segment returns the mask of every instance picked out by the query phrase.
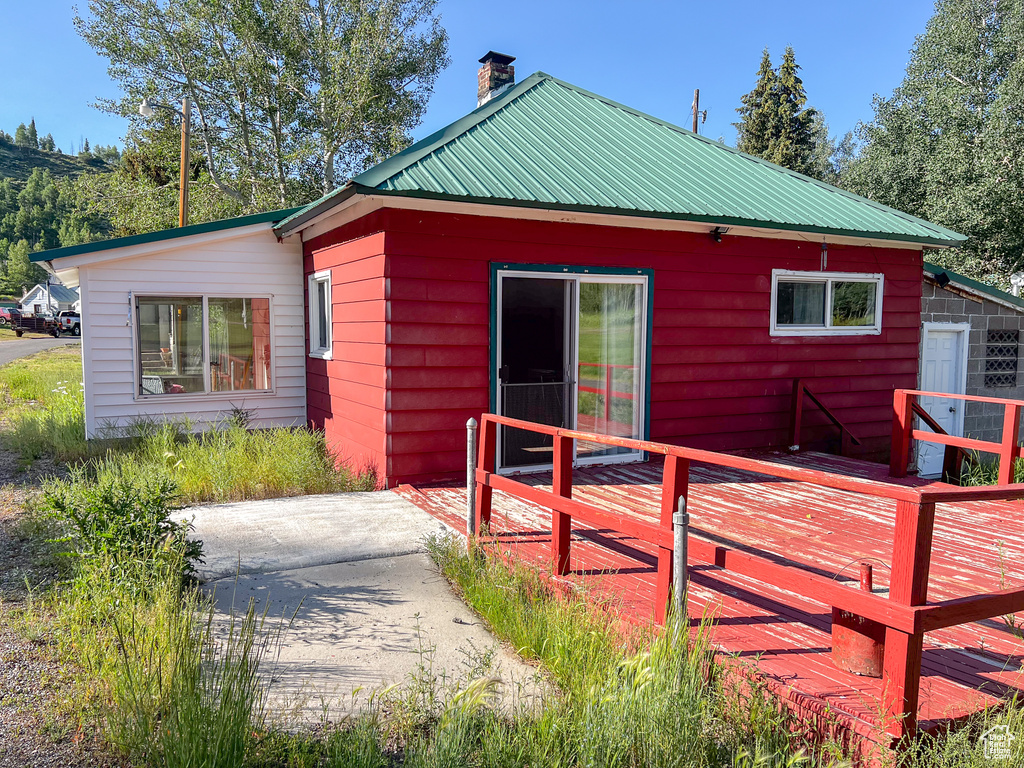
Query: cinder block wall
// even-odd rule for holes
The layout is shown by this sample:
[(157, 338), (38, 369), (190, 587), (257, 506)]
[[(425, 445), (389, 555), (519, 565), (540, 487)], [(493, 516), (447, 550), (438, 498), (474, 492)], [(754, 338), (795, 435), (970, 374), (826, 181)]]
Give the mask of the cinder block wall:
[[(1024, 313), (989, 300), (975, 297), (968, 298), (951, 290), (938, 287), (934, 282), (926, 279), (923, 286), (922, 299), (922, 322), (951, 323), (970, 323), (967, 384), (966, 394), (1011, 399), (1024, 399), (1024, 372), (1020, 361), (1021, 341), (1024, 337)], [(1018, 331), (1018, 367), (1015, 386), (1005, 387), (985, 387), (985, 362), (987, 355), (987, 338), (989, 329), (1009, 329)], [(1002, 426), (1002, 407), (996, 404), (969, 403), (965, 417), (965, 435), (973, 438), (998, 442), (1001, 438)]]

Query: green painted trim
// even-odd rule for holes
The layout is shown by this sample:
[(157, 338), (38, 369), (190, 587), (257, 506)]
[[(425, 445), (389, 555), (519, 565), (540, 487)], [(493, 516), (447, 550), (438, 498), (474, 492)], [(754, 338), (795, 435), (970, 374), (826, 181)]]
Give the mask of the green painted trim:
[(924, 261), (924, 270), (934, 277), (944, 273), (949, 277), (950, 281), (972, 291), (996, 298), (1004, 302), (1011, 304), (1024, 310), (1024, 300), (1009, 293), (967, 277), (955, 272)]
[[(626, 276), (641, 275), (647, 277), (646, 306), (645, 373), (645, 414), (642, 439), (649, 440), (651, 420), (652, 362), (654, 303), (653, 299), (655, 271), (650, 268), (633, 268), (598, 266), (561, 265), (502, 262), (490, 262), (490, 302), (489, 355), (490, 411), (496, 414), (497, 394), (497, 313), (498, 273), (502, 271), (512, 271), (546, 273), (616, 275)], [(644, 460), (648, 457), (645, 451)]]
[[(731, 217), (651, 211), (572, 204), (564, 204), (522, 200), (460, 196), (443, 193), (421, 191), (373, 190), (367, 190), (365, 194), (438, 200), (498, 206), (622, 216), (671, 220), (788, 231), (900, 242), (910, 245), (927, 245), (949, 247), (957, 245), (961, 241), (894, 233), (841, 229)], [(964, 236), (957, 235), (965, 241)]]
[(274, 231), (278, 233), (288, 233), (307, 221), (351, 197), (359, 191), (351, 181), (305, 206), (298, 209), (293, 213), (275, 224)]
[(300, 208), (287, 209), (254, 214), (170, 229), (48, 250), (33, 254), (30, 258), (32, 262), (52, 261), (56, 259), (156, 242), (269, 222), (276, 222), (302, 209)]

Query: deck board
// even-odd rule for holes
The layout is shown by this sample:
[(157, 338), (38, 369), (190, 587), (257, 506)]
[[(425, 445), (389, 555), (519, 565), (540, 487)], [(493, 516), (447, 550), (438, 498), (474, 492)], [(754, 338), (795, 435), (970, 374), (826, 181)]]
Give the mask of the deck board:
[[(875, 563), (875, 593), (887, 594), (896, 502), (727, 468), (696, 464), (691, 467), (688, 507), (691, 517), (691, 535), (855, 585), (858, 561), (868, 559)], [(706, 614), (716, 617), (711, 639), (722, 653), (752, 663), (778, 693), (831, 716), (841, 729), (862, 734), (881, 731), (881, 681), (845, 673), (831, 664), (831, 606), (707, 565), (690, 565), (690, 614), (695, 619)], [(1024, 641), (999, 618), (927, 633), (923, 658), (919, 726), (930, 731), (1024, 690)], [(1024, 585), (1024, 502), (969, 502), (937, 505), (928, 600), (935, 601)], [(569, 580), (579, 584), (597, 599), (608, 601), (628, 619), (644, 621), (654, 614), (655, 548), (626, 536), (574, 522)], [(573, 498), (655, 523), (660, 512), (661, 466), (654, 462), (574, 469)], [(495, 491), (492, 524), (497, 545), (516, 558), (540, 568), (550, 567), (550, 511)], [(465, 491), (462, 487), (400, 487), (397, 492), (458, 530), (464, 529)], [(816, 453), (792, 454), (757, 454), (759, 458), (890, 483), (885, 466)], [(528, 484), (551, 488), (550, 472), (517, 477)], [(897, 482), (924, 486), (927, 481), (911, 477)]]

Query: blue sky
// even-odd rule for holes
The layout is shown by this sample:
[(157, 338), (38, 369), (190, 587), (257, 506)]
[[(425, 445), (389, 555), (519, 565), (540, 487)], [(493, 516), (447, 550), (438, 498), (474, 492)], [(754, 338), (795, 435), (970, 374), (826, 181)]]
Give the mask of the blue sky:
[[(861, 0), (857, 3), (807, 2), (635, 2), (532, 0), (440, 0), (439, 9), (450, 38), (451, 66), (440, 76), (426, 118), (415, 134), (419, 139), (475, 108), (477, 59), (491, 49), (516, 56), (517, 79), (539, 70), (672, 122), (689, 127), (693, 88), (701, 88), (701, 104), (709, 113), (701, 133), (733, 144), (735, 112), (741, 95), (752, 88), (763, 48), (768, 46), (776, 63), (786, 45), (794, 46), (811, 104), (824, 112), (833, 133), (841, 134), (872, 116), (871, 101), (875, 92), (887, 95), (900, 83), (912, 44), (933, 12), (933, 0)], [(0, 28), (0, 127), (12, 134), (18, 123), (34, 116), (41, 134), (51, 133), (65, 151), (78, 148), (84, 136), (93, 144), (120, 144), (126, 128), (124, 120), (103, 114), (89, 105), (99, 97), (116, 97), (119, 91), (106, 74), (106, 64), (76, 35), (72, 23), (72, 4), (64, 0), (34, 0), (24, 3), (3, 3)]]

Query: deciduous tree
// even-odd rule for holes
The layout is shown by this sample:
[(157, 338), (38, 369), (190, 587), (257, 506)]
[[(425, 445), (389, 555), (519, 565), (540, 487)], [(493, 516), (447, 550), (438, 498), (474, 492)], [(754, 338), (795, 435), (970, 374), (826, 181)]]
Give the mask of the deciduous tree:
[(109, 71), (127, 96), (120, 102), (102, 102), (103, 107), (139, 122), (137, 106), (143, 97), (175, 105), (186, 95), (192, 100), (196, 131), (211, 184), (249, 210), (302, 202), (331, 189), (345, 177), (403, 147), (422, 115), (436, 77), (447, 62), (447, 37), (435, 12), (435, 0), (90, 0), (88, 16), (76, 16), (78, 32), (111, 63)]
[(886, 204), (944, 225), (971, 236), (965, 247), (931, 257), (945, 265), (1007, 286), (1009, 274), (1024, 267), (1024, 2), (1020, 0), (939, 0), (924, 33), (916, 40), (903, 82), (889, 98), (875, 97), (875, 119), (861, 127), (860, 136), (864, 146), (843, 181), (848, 188)]

